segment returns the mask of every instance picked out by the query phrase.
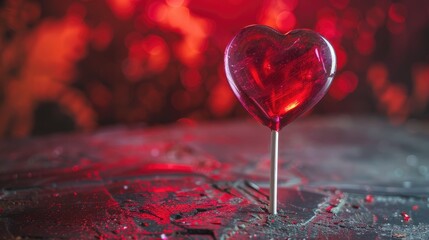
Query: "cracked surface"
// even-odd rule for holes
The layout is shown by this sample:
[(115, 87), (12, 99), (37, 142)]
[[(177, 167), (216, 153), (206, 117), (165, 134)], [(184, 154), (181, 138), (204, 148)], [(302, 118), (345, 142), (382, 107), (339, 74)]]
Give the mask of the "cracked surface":
[(269, 173), (269, 131), (251, 121), (210, 124), (192, 126), (178, 125), (161, 128), (142, 129), (116, 128), (88, 134), (61, 135), (0, 143), (0, 238), (70, 238), (89, 239), (154, 238), (241, 239), (256, 238), (381, 239), (429, 239), (429, 186), (429, 125), (417, 122), (395, 129), (379, 119), (365, 118), (332, 117), (301, 120), (285, 128), (280, 134), (279, 185), (279, 216), (271, 216), (267, 213)]

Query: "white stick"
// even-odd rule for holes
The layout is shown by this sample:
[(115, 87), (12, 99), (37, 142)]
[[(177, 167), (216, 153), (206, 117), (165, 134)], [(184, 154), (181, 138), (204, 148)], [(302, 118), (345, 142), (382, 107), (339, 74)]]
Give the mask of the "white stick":
[(269, 211), (271, 214), (276, 215), (277, 213), (277, 194), (278, 162), (278, 144), (279, 132), (273, 130), (271, 134), (271, 164), (270, 185), (270, 200)]

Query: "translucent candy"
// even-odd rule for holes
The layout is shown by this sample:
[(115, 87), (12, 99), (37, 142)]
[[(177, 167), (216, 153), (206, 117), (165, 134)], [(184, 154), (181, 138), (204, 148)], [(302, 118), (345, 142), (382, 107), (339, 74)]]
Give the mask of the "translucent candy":
[(233, 39), (227, 47), (225, 53), (225, 68), (228, 81), (235, 94), (248, 112), (256, 119), (273, 130), (279, 131), (283, 127), (314, 106), (326, 93), (333, 79), (336, 68), (336, 57), (333, 48), (327, 40), (314, 31), (301, 29), (291, 31), (284, 35), (271, 28), (261, 25), (252, 25), (241, 30)]

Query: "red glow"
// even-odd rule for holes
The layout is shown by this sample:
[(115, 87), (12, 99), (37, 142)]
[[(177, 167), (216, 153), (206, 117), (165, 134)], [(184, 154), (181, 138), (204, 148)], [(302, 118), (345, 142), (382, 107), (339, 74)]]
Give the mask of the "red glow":
[(341, 100), (351, 93), (355, 90), (358, 84), (358, 78), (354, 73), (350, 71), (346, 71), (338, 75), (333, 82), (331, 87), (329, 91), (330, 96), (337, 100)]
[(285, 1), (279, 0), (273, 0), (269, 1), (261, 15), (259, 22), (272, 27), (278, 29), (283, 32), (286, 32), (294, 28), (296, 24), (296, 18), (293, 12), (296, 7), (298, 3), (298, 0)]
[(184, 86), (190, 91), (196, 90), (200, 87), (202, 82), (201, 75), (196, 69), (185, 69), (187, 70), (183, 70), (181, 76), (181, 81)]
[(299, 0), (295, 0), (281, 1), (282, 0), (278, 1), (281, 5), (282, 3), (284, 8), (286, 10), (292, 11), (295, 10), (296, 6), (297, 7)]
[(112, 40), (113, 36), (113, 32), (109, 25), (105, 23), (102, 23), (93, 30), (91, 34), (91, 38), (94, 48), (100, 51), (104, 50), (109, 45)]
[(345, 50), (340, 46), (336, 47), (334, 47), (336, 53), (337, 59), (337, 66), (338, 70), (340, 70), (344, 68), (344, 67), (347, 63), (347, 54)]
[(295, 27), (296, 23), (296, 19), (293, 13), (288, 11), (283, 11), (278, 15), (276, 20), (276, 24), (279, 30), (286, 32), (291, 30)]
[(429, 102), (429, 65), (419, 65), (421, 66), (416, 66), (413, 70), (413, 80), (415, 88), (414, 87), (413, 98), (415, 100), (414, 104), (413, 104), (416, 111), (421, 112), (428, 106)]
[(210, 31), (210, 26), (207, 21), (191, 13), (185, 1), (175, 0), (171, 0), (165, 4), (155, 3), (150, 6), (148, 10), (148, 14), (151, 19), (167, 29), (178, 31), (183, 35), (183, 40), (175, 46), (175, 51), (177, 55), (182, 61), (182, 63), (190, 67), (194, 67), (200, 65), (202, 54), (206, 46), (205, 41)]
[(410, 113), (410, 106), (412, 103), (412, 99), (408, 96), (406, 88), (401, 84), (395, 83), (391, 83), (388, 74), (387, 68), (382, 64), (374, 64), (368, 71), (368, 80), (373, 88), (379, 102), (379, 108), (386, 112), (390, 119), (393, 124), (401, 124), (406, 120)]
[(220, 117), (225, 115), (229, 113), (232, 109), (234, 100), (235, 100), (230, 88), (229, 87), (226, 83), (226, 79), (224, 83), (220, 83), (214, 87), (214, 88), (209, 98), (209, 106), (211, 110), (215, 116)]
[(179, 118), (181, 119), (177, 120), (178, 123), (189, 126), (196, 126), (197, 124), (198, 123), (194, 120), (190, 118)]
[[(56, 104), (67, 120), (74, 123), (75, 129), (92, 129), (98, 122), (102, 124), (144, 121), (151, 124), (168, 121), (173, 122), (186, 115), (194, 119), (231, 118), (241, 114), (232, 94), (219, 82), (226, 81), (223, 72), (218, 70), (227, 41), (244, 26), (255, 23), (268, 25), (284, 33), (295, 28), (308, 28), (317, 30), (332, 43), (336, 52), (339, 73), (329, 93), (334, 101), (340, 101), (356, 91), (358, 81), (345, 79), (342, 73), (350, 72), (357, 76), (367, 75), (368, 84), (374, 93), (374, 103), (358, 101), (358, 97), (351, 97), (341, 103), (358, 105), (366, 113), (381, 112), (392, 118), (405, 120), (408, 116), (425, 117), (429, 104), (429, 94), (425, 39), (428, 24), (426, 13), (427, 3), (379, 0), (372, 2), (355, 2), (348, 0), (309, 1), (291, 0), (246, 1), (240, 0), (219, 1), (161, 0), (147, 1), (129, 0), (45, 2), (7, 0), (1, 7), (3, 23), (0, 56), (0, 90), (0, 136), (16, 137), (30, 135), (37, 126), (33, 120), (38, 108), (46, 102)], [(282, 110), (295, 111), (296, 99), (282, 106)], [(265, 75), (272, 74), (273, 68), (265, 62), (263, 67)], [(254, 77), (263, 87), (263, 80), (255, 70), (251, 72)], [(332, 106), (325, 106), (316, 111), (329, 112)], [(361, 87), (358, 92), (367, 95), (367, 88)], [(379, 106), (375, 111), (373, 105)], [(46, 116), (46, 121), (52, 121)]]
[(356, 32), (356, 29), (358, 25), (360, 18), (360, 14), (358, 10), (352, 8), (348, 8), (344, 10), (344, 14), (341, 20), (341, 24), (344, 28), (345, 32), (350, 38), (354, 36)]
[(394, 34), (398, 34), (402, 33), (405, 29), (405, 23), (407, 15), (407, 9), (404, 4), (398, 3), (394, 3), (390, 5), (388, 12), (388, 14), (390, 21), (388, 21), (387, 26), (390, 32)]
[(390, 19), (395, 22), (398, 23), (403, 23), (406, 19), (407, 13), (407, 9), (403, 4), (399, 3), (394, 3), (390, 5), (388, 13)]
[(390, 84), (387, 88), (383, 93), (381, 96), (381, 100), (387, 107), (387, 109), (388, 113), (393, 114), (401, 111), (406, 103), (407, 99), (406, 91), (404, 87), (400, 85), (394, 84)]
[(409, 222), (411, 219), (411, 217), (405, 212), (401, 212), (401, 216), (403, 217), (403, 221), (405, 222)]
[(168, 48), (166, 43), (161, 37), (154, 35), (149, 35), (142, 39), (140, 39), (138, 35), (130, 35), (127, 42), (129, 44), (129, 48), (128, 57), (124, 64), (124, 74), (132, 81), (137, 81), (141, 79), (144, 75), (148, 75), (150, 73), (156, 73), (160, 72), (164, 70), (169, 60), (169, 55)]
[(330, 205), (326, 207), (325, 211), (329, 213), (332, 213), (332, 211), (334, 207), (335, 206)]
[(134, 12), (135, 2), (137, 1), (131, 0), (107, 0), (107, 2), (110, 6), (113, 12), (116, 16), (116, 17), (120, 19), (125, 20), (130, 18)]
[(142, 168), (146, 171), (152, 172), (163, 171), (171, 171), (188, 172), (192, 172), (194, 171), (192, 166), (175, 164), (159, 163), (152, 163), (150, 164), (145, 164)]
[[(0, 107), (0, 134), (3, 134), (5, 127), (9, 128), (12, 135), (17, 137), (28, 135), (31, 131), (34, 107), (39, 103), (45, 101), (56, 101), (60, 107), (66, 109), (75, 120), (77, 127), (81, 129), (92, 129), (95, 125), (95, 115), (93, 109), (88, 105), (86, 97), (70, 85), (75, 73), (75, 66), (76, 62), (85, 57), (89, 30), (82, 18), (85, 13), (85, 8), (78, 4), (73, 4), (68, 10), (66, 16), (60, 20), (52, 20), (46, 21), (36, 27), (28, 36), (29, 41), (22, 45), (17, 45), (13, 48), (18, 47), (23, 49), (10, 49), (19, 53), (25, 51), (25, 61), (20, 65), (22, 70), (19, 75), (18, 79), (11, 81), (7, 81), (5, 87), (6, 89), (4, 98), (7, 108)], [(18, 115), (19, 121), (14, 120)], [(14, 55), (5, 54), (6, 57)]]
[(385, 109), (392, 123), (397, 124), (403, 123), (409, 115), (409, 100), (404, 86), (397, 84), (391, 84), (380, 94), (380, 98), (381, 108)]
[(177, 8), (182, 6), (187, 5), (187, 3), (190, 1), (180, 0), (166, 0), (167, 5), (171, 6), (169, 7)]
[(366, 195), (365, 198), (365, 202), (369, 203), (373, 203), (374, 202), (374, 198), (373, 195)]
[(321, 34), (326, 38), (330, 40), (335, 44), (336, 42), (340, 40), (341, 36), (341, 34), (339, 30), (338, 31), (337, 21), (338, 17), (336, 13), (337, 12), (330, 8), (323, 8), (317, 12), (317, 19), (318, 19), (315, 26), (315, 30)]
[(374, 49), (375, 45), (375, 43), (374, 36), (370, 33), (361, 33), (359, 37), (355, 42), (355, 46), (357, 51), (361, 54), (364, 55), (368, 55), (372, 53)]
[(388, 74), (386, 66), (383, 64), (375, 64), (368, 69), (367, 78), (374, 90), (377, 94), (384, 90), (388, 82)]

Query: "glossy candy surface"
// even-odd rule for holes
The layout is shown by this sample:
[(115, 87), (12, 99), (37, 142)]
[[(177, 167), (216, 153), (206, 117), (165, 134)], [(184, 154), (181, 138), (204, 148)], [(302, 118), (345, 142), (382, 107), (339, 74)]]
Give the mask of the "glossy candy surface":
[(314, 31), (301, 29), (291, 31), (284, 35), (271, 28), (261, 25), (252, 25), (241, 30), (233, 39), (227, 47), (225, 53), (225, 69), (228, 81), (235, 94), (248, 112), (256, 119), (273, 130), (278, 131), (317, 103), (324, 96), (332, 81), (336, 70), (336, 58), (334, 50), (327, 40)]

